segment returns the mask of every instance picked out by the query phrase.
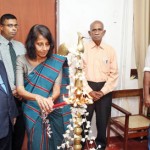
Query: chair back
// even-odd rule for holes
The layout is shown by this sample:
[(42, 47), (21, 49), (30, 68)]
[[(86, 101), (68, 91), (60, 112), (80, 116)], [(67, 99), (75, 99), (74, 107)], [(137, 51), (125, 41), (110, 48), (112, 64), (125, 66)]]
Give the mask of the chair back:
[(143, 103), (144, 105), (143, 96), (143, 89), (142, 88), (140, 89), (131, 89), (119, 90), (113, 91), (113, 96), (112, 94), (113, 99), (116, 98), (133, 97), (138, 97), (139, 99), (139, 114), (143, 114)]

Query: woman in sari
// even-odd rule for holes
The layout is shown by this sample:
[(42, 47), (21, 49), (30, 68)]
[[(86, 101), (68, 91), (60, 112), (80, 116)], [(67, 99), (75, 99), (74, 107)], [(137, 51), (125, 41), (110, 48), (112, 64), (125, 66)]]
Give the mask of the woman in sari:
[(63, 141), (63, 135), (65, 131), (66, 127), (69, 123), (70, 116), (70, 111), (69, 106), (60, 107), (62, 108), (52, 109), (55, 108), (63, 103), (63, 95), (67, 96), (67, 91), (66, 87), (69, 83), (68, 73), (68, 69), (65, 57), (60, 56), (53, 53), (54, 44), (50, 30), (44, 25), (34, 25), (29, 32), (25, 45), (28, 52), (24, 55), (18, 56), (17, 60), (16, 69), (16, 79), (17, 91), (19, 95), (23, 98), (23, 108), (24, 116), (28, 138), (28, 150), (57, 150), (57, 146), (60, 146)]

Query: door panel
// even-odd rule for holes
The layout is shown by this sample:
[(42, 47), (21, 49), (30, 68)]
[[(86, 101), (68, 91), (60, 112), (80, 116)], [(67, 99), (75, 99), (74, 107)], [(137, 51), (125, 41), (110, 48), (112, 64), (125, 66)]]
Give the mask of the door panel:
[(27, 35), (31, 27), (36, 24), (43, 24), (47, 26), (48, 26), (52, 33), (54, 39), (56, 39), (56, 0), (14, 0), (10, 1), (6, 0), (0, 0), (0, 16), (6, 13), (10, 13), (14, 14), (17, 18), (19, 26), (19, 29), (17, 35), (15, 39), (16, 39), (24, 43)]

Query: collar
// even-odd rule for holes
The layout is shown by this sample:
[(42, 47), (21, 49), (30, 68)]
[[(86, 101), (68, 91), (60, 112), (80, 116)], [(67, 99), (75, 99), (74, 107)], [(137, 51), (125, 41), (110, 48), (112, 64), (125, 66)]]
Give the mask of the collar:
[(3, 44), (8, 45), (8, 44), (10, 41), (13, 45), (13, 41), (15, 40), (8, 41), (6, 38), (1, 35), (0, 36), (0, 45)]
[(96, 47), (101, 49), (104, 50), (104, 43), (102, 41), (101, 43), (98, 47), (94, 42), (95, 41), (90, 40), (92, 41), (90, 41), (91, 49)]

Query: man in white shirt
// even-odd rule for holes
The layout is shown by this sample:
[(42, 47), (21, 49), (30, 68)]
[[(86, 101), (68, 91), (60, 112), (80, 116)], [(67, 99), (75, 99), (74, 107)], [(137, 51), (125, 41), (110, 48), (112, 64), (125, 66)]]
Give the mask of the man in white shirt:
[[(0, 58), (4, 63), (8, 77), (9, 83), (11, 87), (12, 92), (14, 97), (19, 111), (19, 115), (17, 118), (16, 123), (14, 127), (13, 140), (13, 150), (21, 150), (22, 145), (24, 137), (25, 130), (23, 118), (23, 114), (21, 108), (21, 101), (18, 100), (18, 96), (16, 91), (15, 80), (15, 63), (16, 56), (24, 54), (26, 50), (25, 49), (24, 45), (22, 43), (15, 40), (13, 40), (16, 34), (17, 34), (18, 28), (17, 18), (14, 15), (10, 14), (4, 14), (0, 19), (0, 29), (1, 33), (0, 38)], [(10, 43), (12, 48), (15, 56), (11, 58), (12, 54), (11, 56)]]

